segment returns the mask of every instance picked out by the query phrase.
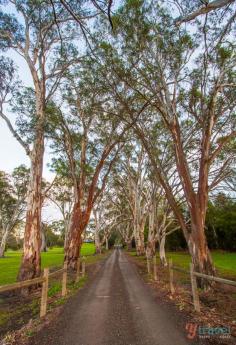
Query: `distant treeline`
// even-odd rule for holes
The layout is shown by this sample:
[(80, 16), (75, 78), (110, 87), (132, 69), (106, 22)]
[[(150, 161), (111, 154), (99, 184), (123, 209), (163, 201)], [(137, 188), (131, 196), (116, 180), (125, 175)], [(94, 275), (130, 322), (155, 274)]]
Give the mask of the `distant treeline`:
[[(236, 200), (228, 196), (223, 193), (218, 193), (209, 203), (207, 212), (206, 223), (206, 233), (209, 249), (219, 249), (231, 251), (236, 251)], [(186, 242), (183, 235), (181, 231), (176, 231), (170, 235), (167, 239), (167, 250), (178, 250), (187, 249)]]

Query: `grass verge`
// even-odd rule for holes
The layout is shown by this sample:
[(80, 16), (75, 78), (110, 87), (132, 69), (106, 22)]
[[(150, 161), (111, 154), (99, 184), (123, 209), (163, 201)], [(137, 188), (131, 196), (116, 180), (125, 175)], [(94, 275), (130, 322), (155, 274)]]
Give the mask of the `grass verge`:
[[(15, 333), (30, 321), (34, 324), (41, 324), (39, 317), (40, 306), (41, 288), (32, 292), (27, 298), (23, 298), (18, 295), (7, 294), (3, 294), (0, 297), (0, 338), (7, 335), (7, 338), (10, 333)], [(75, 272), (68, 272), (67, 283), (67, 293), (66, 297), (61, 297), (61, 286), (62, 276), (53, 277), (49, 280), (48, 301), (48, 312), (46, 317), (56, 308), (64, 304), (68, 299), (87, 283), (88, 276), (87, 272), (85, 277), (81, 277), (78, 283), (75, 282)], [(105, 259), (109, 255), (109, 251), (100, 255), (91, 255), (86, 257), (86, 272), (90, 270), (89, 266)], [(30, 327), (27, 327), (28, 337), (32, 334)]]
[[(10, 251), (10, 250), (6, 252), (5, 257), (0, 259), (0, 285), (4, 285), (14, 283), (16, 279), (20, 264), (22, 253), (21, 251)], [(60, 267), (63, 265), (64, 253), (63, 248), (53, 248), (48, 250), (48, 252), (42, 253), (41, 257), (42, 263), (42, 268), (49, 267)], [(95, 252), (95, 245), (92, 243), (83, 243), (81, 250), (81, 256), (92, 256)]]
[[(236, 279), (236, 253), (227, 252), (221, 251), (212, 251), (211, 253), (214, 265), (215, 265), (217, 271), (217, 275), (221, 277), (228, 278), (233, 280)], [(174, 265), (181, 267), (185, 269), (189, 270), (189, 266), (191, 259), (190, 260), (190, 255), (186, 252), (168, 252), (166, 253), (167, 259), (172, 258), (173, 264)], [(131, 255), (136, 256), (136, 252), (132, 250)], [(140, 260), (146, 260), (144, 256), (140, 256), (142, 257), (139, 257)], [(160, 263), (160, 260), (158, 255), (157, 258), (158, 263)]]

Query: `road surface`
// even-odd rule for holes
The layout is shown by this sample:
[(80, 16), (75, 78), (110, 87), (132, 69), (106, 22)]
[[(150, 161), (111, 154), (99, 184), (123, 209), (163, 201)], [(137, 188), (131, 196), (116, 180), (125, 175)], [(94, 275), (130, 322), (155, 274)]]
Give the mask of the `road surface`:
[(117, 249), (109, 257), (103, 266), (91, 281), (70, 300), (65, 306), (62, 313), (54, 323), (38, 333), (31, 343), (33, 345), (150, 345), (183, 345), (188, 344), (183, 327), (178, 326), (175, 313), (163, 303), (158, 302), (152, 292), (150, 287), (142, 281), (134, 266), (127, 258), (123, 252)]

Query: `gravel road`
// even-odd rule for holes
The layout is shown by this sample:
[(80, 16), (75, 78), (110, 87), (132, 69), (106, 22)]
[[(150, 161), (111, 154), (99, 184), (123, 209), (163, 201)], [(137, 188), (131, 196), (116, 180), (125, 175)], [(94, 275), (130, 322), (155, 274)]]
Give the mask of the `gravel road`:
[(31, 345), (176, 345), (183, 345), (188, 344), (183, 327), (179, 326), (180, 322), (176, 318), (178, 315), (168, 306), (156, 299), (150, 287), (144, 283), (137, 272), (136, 267), (129, 261), (124, 253), (120, 250), (116, 249), (108, 258), (103, 266), (95, 276), (91, 279), (87, 285), (68, 301), (58, 319), (38, 333), (31, 341)]

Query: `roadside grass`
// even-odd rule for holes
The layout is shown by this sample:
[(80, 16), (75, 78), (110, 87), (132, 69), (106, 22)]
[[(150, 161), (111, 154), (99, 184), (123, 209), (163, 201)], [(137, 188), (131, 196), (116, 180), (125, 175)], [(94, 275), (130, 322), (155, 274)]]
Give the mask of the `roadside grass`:
[[(193, 314), (193, 310), (191, 282), (189, 271), (190, 255), (186, 252), (166, 252), (167, 259), (171, 258), (174, 266), (180, 267), (188, 272), (182, 272), (174, 270), (173, 279), (174, 289), (174, 293), (170, 293), (170, 276), (168, 267), (164, 267), (160, 264), (160, 260), (157, 253), (157, 281), (154, 283), (153, 272), (153, 265), (151, 265), (151, 270), (150, 274), (147, 273), (146, 256), (137, 257), (135, 251), (130, 252), (127, 252), (135, 259), (131, 260), (136, 263), (139, 272), (147, 283), (151, 283), (164, 300), (166, 296), (169, 300), (173, 301), (180, 311), (184, 310), (192, 316)], [(209, 289), (198, 288), (201, 310), (200, 314), (196, 316), (198, 323), (208, 323), (215, 326), (219, 324), (232, 325), (236, 318), (236, 292), (235, 287), (220, 283), (216, 283)], [(236, 253), (228, 252), (220, 250), (211, 251), (212, 258), (216, 269), (216, 276), (236, 281)]]
[[(235, 278), (236, 276), (236, 253), (232, 253), (221, 251), (212, 251), (211, 253), (213, 262), (216, 268), (218, 275), (226, 277)], [(172, 258), (173, 262), (174, 265), (183, 267), (184, 268), (189, 269), (190, 258), (189, 254), (184, 252), (180, 253), (172, 252), (168, 252), (167, 254), (167, 258)]]
[[(231, 278), (231, 279), (236, 278), (236, 253), (233, 253), (221, 251), (212, 251), (211, 253), (213, 261), (217, 271), (217, 274), (222, 277), (226, 277)], [(167, 259), (172, 258), (173, 264), (182, 268), (189, 270), (190, 259), (190, 255), (186, 252), (168, 252), (166, 253)], [(130, 253), (135, 256), (136, 255), (135, 251)], [(145, 258), (140, 256), (140, 260), (144, 260)], [(158, 263), (160, 262), (159, 257), (158, 255)]]
[[(10, 250), (6, 252), (5, 257), (0, 259), (0, 285), (10, 284), (16, 281), (18, 271), (20, 264), (22, 253), (21, 251), (12, 251)], [(42, 253), (42, 267), (61, 267), (63, 263), (64, 253), (63, 248), (55, 248), (49, 249), (48, 252)], [(81, 250), (81, 256), (92, 256), (91, 259), (87, 259), (89, 263), (92, 259), (95, 252), (95, 247), (93, 243), (83, 243)], [(96, 261), (96, 259), (93, 260)]]
[[(34, 329), (40, 321), (39, 319), (41, 290), (39, 289), (34, 291), (25, 299), (19, 298), (18, 295), (12, 296), (0, 296), (0, 344), (3, 336), (5, 340), (9, 334), (20, 328), (27, 323), (30, 319), (33, 321), (32, 325), (27, 328), (25, 335), (30, 338), (33, 335)], [(62, 277), (61, 275), (53, 277), (49, 280), (48, 299), (48, 312), (62, 305), (73, 295), (86, 284), (88, 277), (87, 269), (84, 277), (80, 276), (79, 282), (75, 282), (75, 273), (71, 271), (68, 271), (67, 280), (67, 295), (64, 297), (61, 296), (62, 282)], [(43, 254), (42, 257), (42, 266), (50, 267), (62, 266), (64, 253), (62, 248), (55, 248)], [(98, 255), (93, 255), (95, 252), (95, 248), (94, 244), (83, 244), (81, 252), (81, 256), (85, 256), (86, 268), (90, 265), (105, 259), (110, 254), (110, 250)], [(9, 276), (13, 281), (20, 263), (21, 252), (8, 252), (3, 262), (14, 261), (15, 259), (15, 275)], [(10, 264), (10, 263), (4, 265), (5, 271)], [(0, 271), (0, 276), (2, 279), (2, 271)]]
[[(0, 306), (0, 338), (8, 331), (12, 331), (12, 325), (14, 329), (18, 329), (27, 322), (29, 318), (35, 321), (37, 324), (39, 320), (40, 304), (40, 291), (36, 291), (30, 300), (28, 299), (24, 301), (16, 300), (15, 303), (11, 303)], [(54, 280), (50, 282), (50, 286), (48, 292), (48, 300), (47, 311), (50, 312), (55, 308), (62, 305), (74, 294), (80, 289), (84, 286), (88, 278), (87, 273), (84, 277), (80, 277), (79, 282), (75, 282), (72, 276), (68, 274), (67, 289), (67, 295), (64, 297), (61, 296), (61, 279), (59, 280), (54, 279)], [(33, 330), (27, 330), (27, 331), (33, 332)], [(26, 334), (27, 336), (31, 336), (30, 334)]]

